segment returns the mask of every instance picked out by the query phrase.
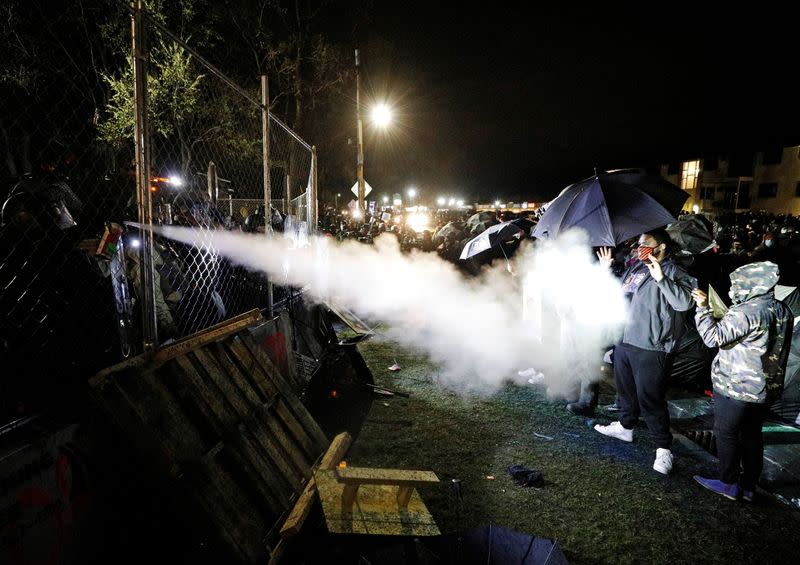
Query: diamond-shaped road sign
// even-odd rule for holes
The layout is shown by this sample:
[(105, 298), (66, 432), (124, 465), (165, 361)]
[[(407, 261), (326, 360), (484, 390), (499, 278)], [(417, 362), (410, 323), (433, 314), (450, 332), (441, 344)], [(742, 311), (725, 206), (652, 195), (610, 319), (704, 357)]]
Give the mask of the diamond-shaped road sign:
[[(372, 187), (365, 181), (364, 180), (365, 190), (365, 197), (372, 191)], [(357, 198), (358, 196), (358, 182), (356, 182), (351, 189), (351, 193), (352, 191)]]

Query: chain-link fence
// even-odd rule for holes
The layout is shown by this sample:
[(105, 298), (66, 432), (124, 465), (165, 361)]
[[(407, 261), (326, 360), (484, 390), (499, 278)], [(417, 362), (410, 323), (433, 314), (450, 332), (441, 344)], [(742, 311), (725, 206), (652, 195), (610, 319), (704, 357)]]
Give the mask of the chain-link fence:
[(0, 60), (0, 206), (0, 374), (0, 415), (17, 414), (47, 397), (58, 398), (89, 373), (132, 352), (136, 347), (122, 248), (119, 242), (122, 221), (135, 213), (130, 166), (134, 150), (131, 141), (115, 146), (101, 140), (98, 129), (105, 93), (102, 76), (106, 68), (124, 62), (99, 32), (86, 33), (100, 25), (96, 11), (46, 10), (44, 0), (11, 0), (3, 3), (0, 32), (4, 55)]
[[(265, 81), (247, 89), (238, 86), (152, 18), (143, 18), (141, 34), (149, 55), (145, 100), (147, 110), (150, 169), (153, 175), (148, 195), (152, 201), (153, 223), (198, 227), (196, 245), (186, 245), (156, 237), (153, 243), (153, 291), (157, 341), (188, 335), (253, 308), (271, 311), (276, 290), (265, 275), (234, 265), (213, 250), (210, 234), (216, 230), (241, 230), (247, 232), (282, 231), (287, 215), (294, 213), (286, 204), (301, 187), (304, 194), (311, 178), (312, 148), (274, 116), (264, 119)], [(265, 198), (273, 203), (267, 210)]]
[[(137, 27), (130, 24), (135, 11), (125, 2), (102, 0), (88, 6), (76, 1), (56, 10), (45, 0), (13, 0), (3, 3), (0, 34), (7, 49), (0, 63), (0, 147), (2, 151), (0, 197), (0, 368), (14, 377), (0, 379), (0, 413), (17, 413), (35, 398), (43, 401), (46, 392), (59, 396), (61, 385), (80, 382), (95, 371), (141, 351), (143, 342), (156, 347), (167, 339), (183, 337), (252, 308), (271, 309), (273, 290), (265, 276), (231, 264), (208, 244), (210, 230), (266, 231), (283, 229), (285, 216), (301, 214), (305, 223), (312, 211), (314, 157), (310, 146), (275, 117), (264, 112), (262, 86), (257, 81), (243, 89), (210, 64), (155, 19), (141, 13)], [(155, 223), (200, 227), (197, 247), (183, 246), (128, 227), (125, 222), (143, 220)], [(134, 29), (139, 50), (133, 51)]]

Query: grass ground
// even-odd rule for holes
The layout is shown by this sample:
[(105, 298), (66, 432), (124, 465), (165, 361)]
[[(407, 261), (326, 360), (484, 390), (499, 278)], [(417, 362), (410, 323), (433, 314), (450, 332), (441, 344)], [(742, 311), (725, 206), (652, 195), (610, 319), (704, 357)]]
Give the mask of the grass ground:
[[(637, 429), (634, 443), (628, 444), (599, 435), (587, 425), (586, 419), (569, 414), (560, 403), (550, 402), (537, 388), (508, 385), (491, 397), (465, 397), (446, 391), (435, 383), (436, 368), (424, 355), (402, 349), (396, 344), (374, 338), (358, 346), (378, 385), (410, 393), (410, 398), (376, 398), (347, 459), (353, 465), (434, 470), (445, 483), (441, 489), (425, 489), (421, 493), (443, 533), (490, 523), (557, 540), (571, 563), (800, 563), (799, 514), (767, 499), (753, 505), (733, 502), (702, 490), (692, 479), (693, 473), (713, 474), (713, 463), (682, 444), (675, 445), (676, 470), (667, 478), (651, 470), (655, 449), (644, 428)], [(518, 487), (505, 470), (514, 463), (541, 471), (546, 479), (543, 488)], [(456, 477), (462, 484), (461, 511), (450, 486)], [(397, 373), (386, 370), (396, 360), (403, 369)], [(599, 422), (610, 421), (610, 417), (600, 413)], [(600, 404), (612, 401), (606, 394)]]

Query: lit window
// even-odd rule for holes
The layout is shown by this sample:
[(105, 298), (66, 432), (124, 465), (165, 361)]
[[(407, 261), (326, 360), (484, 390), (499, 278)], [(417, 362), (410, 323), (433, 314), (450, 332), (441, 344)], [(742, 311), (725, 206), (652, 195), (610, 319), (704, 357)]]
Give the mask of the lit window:
[(681, 188), (687, 190), (691, 190), (696, 188), (698, 183), (698, 178), (700, 174), (700, 163), (700, 160), (682, 162)]

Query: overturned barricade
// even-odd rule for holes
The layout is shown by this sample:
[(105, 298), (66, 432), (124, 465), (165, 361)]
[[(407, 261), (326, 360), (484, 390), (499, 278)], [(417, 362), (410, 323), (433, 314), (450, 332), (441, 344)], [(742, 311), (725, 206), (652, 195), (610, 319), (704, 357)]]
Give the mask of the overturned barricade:
[(275, 527), (311, 476), (313, 465), (327, 448), (329, 441), (300, 401), (294, 390), (250, 331), (264, 322), (258, 311), (252, 311), (163, 348), (149, 358), (141, 356), (106, 369), (91, 379), (91, 396), (146, 462), (148, 472), (183, 518), (198, 523), (198, 531), (209, 532), (217, 538), (205, 541), (226, 548), (232, 559), (252, 563), (269, 555)]

